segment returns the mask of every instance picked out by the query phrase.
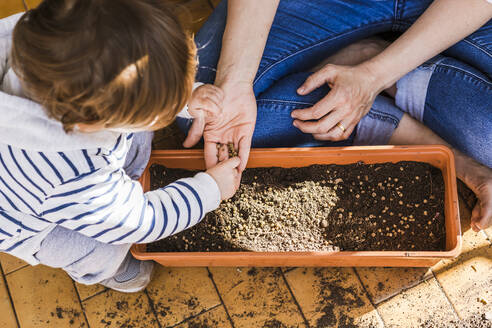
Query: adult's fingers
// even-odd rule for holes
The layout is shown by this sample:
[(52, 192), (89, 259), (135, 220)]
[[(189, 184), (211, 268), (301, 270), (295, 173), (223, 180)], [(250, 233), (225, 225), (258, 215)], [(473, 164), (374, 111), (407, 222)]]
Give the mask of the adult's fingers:
[(198, 142), (201, 138), (202, 137), (205, 125), (205, 121), (203, 117), (204, 116), (198, 116), (198, 117), (194, 119), (192, 125), (189, 130), (186, 138), (182, 145), (186, 148), (189, 148), (193, 146), (198, 143)]
[(204, 153), (206, 168), (208, 169), (215, 166), (217, 164), (218, 160), (218, 155), (217, 142), (205, 141), (204, 148)]
[(238, 154), (241, 161), (241, 163), (239, 167), (239, 171), (242, 172), (246, 167), (249, 157), (252, 139), (252, 136), (243, 136), (239, 141), (238, 145), (239, 151), (238, 149)]
[(343, 119), (343, 114), (340, 110), (335, 110), (329, 113), (331, 114), (325, 116), (317, 121), (311, 121), (297, 120), (299, 119), (294, 120), (293, 125), (305, 133), (315, 134), (326, 133), (332, 129), (335, 125)]
[(326, 133), (317, 134), (313, 134), (314, 139), (318, 140), (327, 141), (338, 141), (345, 140), (350, 136), (353, 131), (355, 127), (355, 125), (351, 125), (345, 124), (341, 122), (342, 126), (346, 128), (344, 130), (337, 126), (333, 127), (331, 130)]
[(199, 103), (192, 105), (190, 109), (189, 108), (189, 112), (192, 117), (196, 117), (201, 116), (203, 111), (204, 112), (208, 113), (210, 117), (214, 117), (219, 116), (222, 112), (222, 103), (214, 100), (210, 98), (202, 98)]
[(228, 147), (226, 144), (220, 144), (220, 146), (218, 152), (218, 158), (219, 162), (221, 162), (226, 160), (229, 158), (229, 154)]
[(299, 87), (297, 91), (299, 95), (304, 95), (308, 94), (319, 87), (328, 82), (332, 82), (336, 70), (336, 66), (332, 65), (326, 65), (325, 67), (309, 76), (303, 84)]

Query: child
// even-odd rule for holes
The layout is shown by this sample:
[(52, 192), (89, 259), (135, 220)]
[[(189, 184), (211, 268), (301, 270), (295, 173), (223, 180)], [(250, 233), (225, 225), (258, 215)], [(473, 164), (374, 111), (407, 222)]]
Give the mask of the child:
[[(142, 173), (150, 153), (151, 132), (130, 133), (138, 131), (151, 131), (165, 126), (173, 121), (191, 94), (195, 70), (193, 42), (181, 29), (176, 19), (162, 1), (146, 0), (45, 0), (38, 8), (0, 21), (0, 251), (19, 257), (32, 265), (41, 264), (64, 269), (74, 280), (86, 284), (100, 283), (121, 292), (135, 292), (145, 288), (150, 279), (153, 263), (137, 261), (128, 253), (132, 243), (148, 243), (167, 237), (200, 222), (206, 213), (215, 209), (222, 199), (230, 198), (239, 186), (238, 158), (232, 158), (191, 178), (179, 180), (161, 189), (144, 194), (136, 179)], [(207, 85), (194, 90), (190, 115), (202, 118), (207, 115), (201, 108), (220, 110), (221, 92), (215, 87)]]

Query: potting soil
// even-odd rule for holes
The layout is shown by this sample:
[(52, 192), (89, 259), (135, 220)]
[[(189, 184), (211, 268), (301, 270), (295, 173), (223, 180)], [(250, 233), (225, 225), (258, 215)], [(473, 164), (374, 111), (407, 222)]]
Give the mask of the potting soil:
[[(260, 168), (248, 169), (243, 173), (241, 187), (231, 199), (223, 202), (217, 210), (206, 215), (202, 222), (187, 230), (146, 246), (149, 252), (266, 251), (387, 251), (391, 250), (424, 251), (441, 251), (445, 249), (444, 194), (444, 184), (441, 171), (427, 163), (413, 162), (398, 162), (400, 163), (335, 165), (316, 165), (300, 168)], [(180, 178), (193, 176), (196, 172), (154, 165), (150, 169), (152, 190), (162, 187)]]

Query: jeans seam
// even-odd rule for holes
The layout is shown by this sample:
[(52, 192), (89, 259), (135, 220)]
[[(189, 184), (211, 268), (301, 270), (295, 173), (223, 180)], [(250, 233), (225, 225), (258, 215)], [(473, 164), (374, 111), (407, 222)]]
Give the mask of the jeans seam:
[(490, 57), (492, 57), (492, 53), (490, 53), (486, 48), (485, 50), (482, 46), (475, 43), (469, 40), (465, 39), (463, 39), (463, 41), (478, 49), (486, 54)]
[(376, 110), (377, 109), (372, 108), (368, 115), (372, 118), (384, 121), (388, 121), (392, 122), (395, 126), (397, 126), (399, 121), (397, 118), (390, 114)]
[(438, 66), (451, 68), (464, 74), (469, 76), (470, 78), (474, 78), (479, 81), (476, 82), (482, 82), (488, 86), (492, 86), (492, 82), (487, 81), (476, 75), (472, 73), (455, 66), (447, 64), (440, 63), (435, 66)]
[(355, 32), (355, 31), (359, 31), (368, 28), (373, 28), (377, 26), (386, 24), (389, 22), (393, 22), (393, 20), (385, 20), (387, 21), (380, 22), (373, 25), (360, 28), (355, 28), (351, 30), (338, 35), (329, 37), (322, 40), (319, 40), (306, 47), (296, 51), (279, 60), (278, 60), (266, 67), (264, 71), (253, 81), (253, 86), (268, 72), (274, 67), (288, 59), (313, 48), (329, 41), (335, 40)]
[(276, 104), (292, 105), (293, 107), (296, 105), (302, 105), (313, 106), (316, 104), (312, 103), (303, 102), (295, 101), (284, 100), (270, 99), (261, 99), (256, 101), (259, 103), (260, 102)]

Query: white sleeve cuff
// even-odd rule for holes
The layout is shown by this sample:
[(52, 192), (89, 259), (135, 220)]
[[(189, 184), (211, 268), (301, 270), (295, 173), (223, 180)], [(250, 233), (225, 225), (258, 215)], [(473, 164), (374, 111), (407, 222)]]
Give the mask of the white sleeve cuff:
[(204, 214), (216, 209), (220, 205), (221, 199), (221, 194), (218, 186), (215, 180), (208, 174), (204, 172), (200, 172), (191, 178), (193, 185), (196, 189), (203, 203)]

